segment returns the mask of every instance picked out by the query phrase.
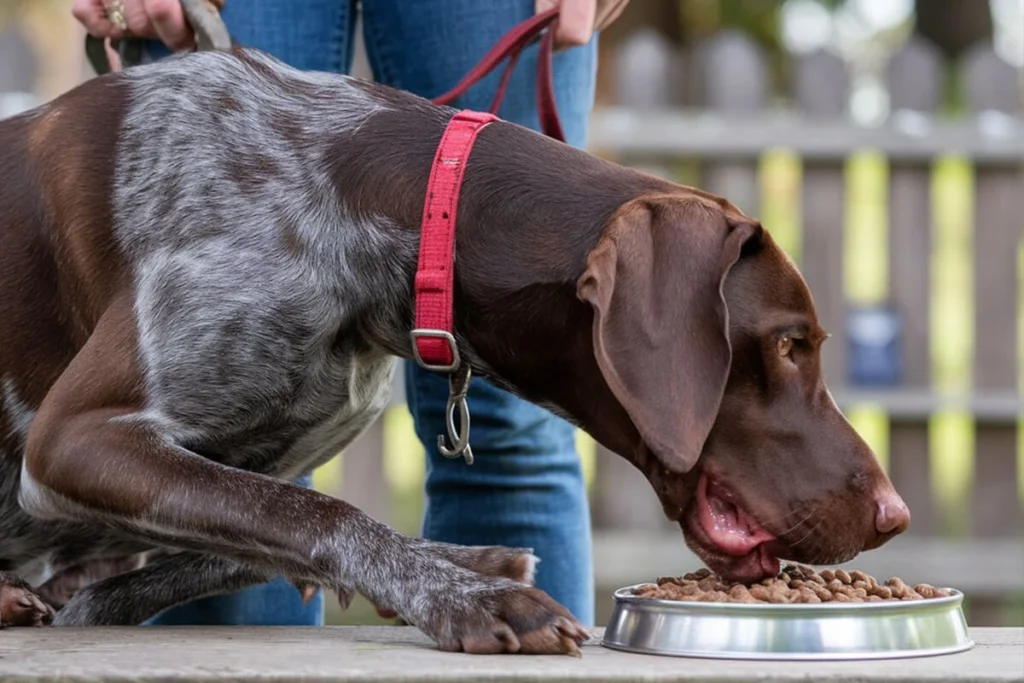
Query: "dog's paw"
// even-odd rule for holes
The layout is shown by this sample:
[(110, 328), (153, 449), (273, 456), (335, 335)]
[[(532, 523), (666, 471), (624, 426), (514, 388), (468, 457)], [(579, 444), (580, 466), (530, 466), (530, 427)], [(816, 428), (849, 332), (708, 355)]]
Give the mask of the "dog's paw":
[(535, 576), (536, 566), (539, 560), (533, 553), (532, 549), (498, 546), (463, 546), (452, 544), (427, 541), (420, 541), (431, 553), (467, 570), (486, 576), (507, 578), (518, 583), (533, 585)]
[(469, 586), (452, 586), (427, 597), (423, 616), (416, 625), (435, 640), (441, 650), (479, 654), (498, 654), (503, 653), (580, 655), (580, 646), (590, 638), (589, 633), (565, 608), (539, 589), (502, 578), (483, 578)]
[[(533, 585), (535, 576), (536, 565), (539, 561), (530, 548), (519, 548), (499, 546), (465, 546), (417, 539), (419, 548), (424, 549), (432, 555), (459, 567), (484, 576), (510, 579), (518, 583)], [(407, 625), (406, 621), (398, 617), (397, 611), (376, 606), (377, 615), (383, 619), (395, 619), (398, 625)]]
[(40, 598), (27, 583), (15, 575), (8, 572), (0, 572), (0, 628), (9, 626), (38, 627), (48, 625), (52, 622), (55, 614), (54, 610)]

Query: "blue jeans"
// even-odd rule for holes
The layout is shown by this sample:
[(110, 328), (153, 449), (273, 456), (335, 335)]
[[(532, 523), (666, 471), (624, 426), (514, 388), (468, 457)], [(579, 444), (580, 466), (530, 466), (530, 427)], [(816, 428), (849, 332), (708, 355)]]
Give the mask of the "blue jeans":
[[(416, 431), (427, 452), (426, 507), (422, 533), (425, 538), (462, 544), (528, 546), (540, 557), (536, 584), (566, 606), (584, 625), (594, 623), (589, 509), (572, 427), (563, 420), (478, 378), (469, 391), (475, 465), (445, 458), (436, 451), (436, 436), (444, 432), (444, 412), (448, 389), (446, 379), (407, 362), (405, 369), (407, 393)], [(532, 15), (535, 0), (362, 0), (364, 36), (368, 57), (377, 81), (427, 97), (435, 97), (453, 87), (507, 30)], [(347, 73), (352, 57), (355, 11), (351, 0), (229, 0), (222, 15), (235, 38), (244, 45), (262, 49), (300, 69)], [(290, 623), (320, 623), (323, 604), (317, 601), (303, 609), (294, 589), (280, 581), (229, 596), (206, 599), (171, 610), (156, 623)], [(596, 41), (557, 54), (554, 63), (556, 100), (568, 143), (582, 147), (594, 97), (596, 66)], [(539, 130), (535, 100), (536, 44), (521, 56), (499, 114), (507, 120)], [(481, 110), (488, 109), (502, 71), (499, 67), (452, 106)]]

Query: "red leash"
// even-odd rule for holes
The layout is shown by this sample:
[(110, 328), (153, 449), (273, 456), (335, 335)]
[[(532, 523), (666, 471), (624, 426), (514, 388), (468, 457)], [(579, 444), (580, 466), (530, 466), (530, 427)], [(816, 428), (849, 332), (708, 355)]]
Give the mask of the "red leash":
[[(502, 60), (509, 58), (498, 89), (489, 111), (496, 115), (505, 94), (510, 76), (523, 50), (535, 40), (537, 36), (557, 20), (559, 10), (555, 8), (526, 20), (512, 28), (453, 89), (433, 99), (435, 104), (447, 104), (466, 92), (470, 87), (493, 71)], [(554, 30), (548, 30), (541, 38), (537, 69), (537, 101), (542, 133), (560, 141), (565, 141), (557, 110), (553, 87), (552, 64), (554, 49)]]
[[(463, 456), (469, 465), (474, 460), (469, 445), (469, 414), (465, 399), (471, 377), (470, 366), (461, 361), (453, 331), (453, 303), (456, 217), (461, 185), (469, 155), (480, 131), (498, 118), (497, 114), (506, 91), (510, 76), (523, 50), (542, 32), (557, 19), (558, 9), (553, 9), (522, 22), (509, 31), (453, 89), (433, 100), (436, 104), (448, 104), (488, 74), (504, 59), (509, 59), (489, 112), (460, 111), (449, 122), (436, 151), (428, 182), (422, 218), (418, 268), (415, 278), (415, 328), (411, 333), (415, 358), (425, 369), (449, 374), (450, 394), (447, 407), (447, 433), (453, 447), (447, 449), (443, 435), (438, 437), (438, 449), (447, 457)], [(548, 30), (541, 39), (537, 78), (537, 101), (540, 121), (543, 133), (564, 143), (564, 137), (556, 107), (551, 73), (554, 39), (554, 30)], [(462, 432), (457, 429), (453, 419), (456, 409), (459, 413)]]

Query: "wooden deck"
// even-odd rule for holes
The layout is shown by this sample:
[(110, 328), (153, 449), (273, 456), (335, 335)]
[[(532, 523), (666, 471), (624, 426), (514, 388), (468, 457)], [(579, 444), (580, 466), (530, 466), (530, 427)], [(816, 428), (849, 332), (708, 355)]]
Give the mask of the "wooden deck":
[(899, 681), (907, 683), (921, 681), (1024, 681), (1024, 628), (984, 628), (972, 630), (975, 649), (955, 655), (871, 662), (783, 663), (725, 661), (646, 656), (614, 652), (600, 646), (597, 639), (585, 647), (583, 657), (475, 656), (440, 652), (415, 629), (404, 627), (246, 628), (170, 627), (169, 628), (11, 629), (0, 632), (0, 680), (78, 683), (106, 681), (275, 681), (372, 681), (376, 683), (435, 681), (513, 682), (534, 681), (751, 681)]

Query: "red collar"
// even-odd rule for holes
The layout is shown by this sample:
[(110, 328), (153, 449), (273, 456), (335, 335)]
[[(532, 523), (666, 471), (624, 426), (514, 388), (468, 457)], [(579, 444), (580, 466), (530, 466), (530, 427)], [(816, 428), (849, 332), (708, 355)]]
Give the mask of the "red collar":
[[(461, 110), (449, 121), (435, 154), (428, 182), (422, 220), (418, 268), (415, 278), (415, 327), (411, 333), (414, 357), (424, 369), (449, 374), (449, 397), (446, 409), (446, 432), (452, 448), (446, 447), (443, 436), (438, 436), (438, 451), (447, 457), (463, 457), (469, 465), (474, 461), (469, 443), (469, 412), (466, 399), (471, 376), (471, 367), (460, 358), (453, 330), (455, 232), (460, 189), (470, 153), (480, 131), (494, 121), (511, 74), (521, 52), (546, 28), (558, 19), (557, 8), (526, 20), (512, 29), (454, 89), (432, 100), (440, 105), (451, 102), (508, 56), (509, 60), (489, 113)], [(551, 71), (554, 32), (550, 29), (541, 39), (537, 78), (537, 102), (541, 128), (546, 135), (565, 142), (554, 99)], [(454, 423), (457, 411), (461, 428)]]
[(436, 152), (428, 182), (422, 222), (418, 269), (415, 279), (415, 328), (412, 333), (414, 353), (418, 363), (427, 369), (442, 372), (454, 372), (461, 363), (453, 333), (453, 302), (455, 231), (458, 204), (462, 181), (471, 150), (479, 132), (498, 117), (492, 114), (464, 110), (455, 115), (448, 124)]
[[(428, 370), (451, 373), (459, 369), (461, 361), (453, 334), (453, 276), (456, 212), (465, 167), (477, 134), (495, 119), (511, 74), (521, 53), (546, 28), (557, 21), (559, 12), (556, 8), (525, 20), (510, 30), (452, 90), (432, 100), (439, 104), (449, 103), (490, 72), (504, 59), (509, 59), (489, 113), (462, 110), (448, 124), (437, 150), (429, 178), (422, 222), (418, 270), (415, 281), (415, 328), (412, 333), (414, 354), (418, 363)], [(537, 101), (542, 130), (546, 135), (565, 142), (555, 103), (551, 73), (554, 31), (549, 29), (542, 39), (538, 58)]]

